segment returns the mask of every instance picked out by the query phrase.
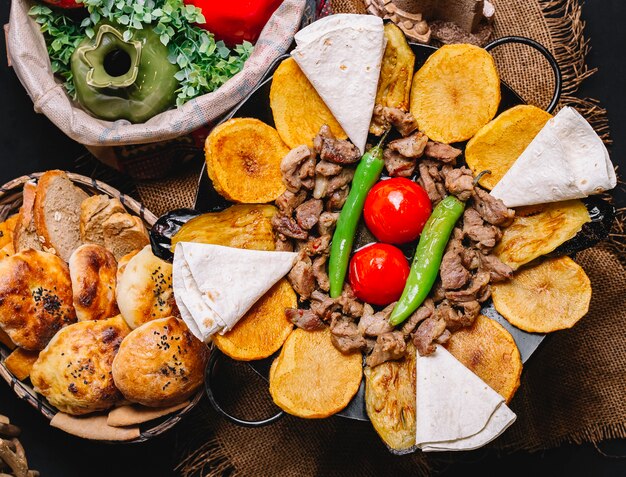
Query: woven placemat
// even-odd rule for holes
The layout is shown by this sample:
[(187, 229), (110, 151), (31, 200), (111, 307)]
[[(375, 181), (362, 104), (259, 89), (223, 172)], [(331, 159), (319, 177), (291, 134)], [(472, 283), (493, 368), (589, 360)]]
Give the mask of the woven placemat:
[[(576, 259), (584, 267), (592, 282), (594, 293), (589, 314), (572, 329), (551, 334), (525, 367), (521, 386), (511, 405), (518, 416), (516, 423), (490, 447), (506, 451), (547, 449), (565, 442), (598, 442), (609, 438), (626, 437), (626, 341), (623, 336), (626, 302), (626, 278), (623, 228), (615, 231), (615, 242), (623, 241), (621, 252), (614, 247), (603, 246), (581, 253)], [(178, 430), (180, 436), (191, 436), (181, 443), (181, 461), (177, 469), (184, 476), (252, 475), (256, 476), (347, 475), (425, 475), (442, 459), (458, 459), (462, 454), (427, 456), (420, 452), (405, 456), (392, 456), (369, 424), (334, 418), (317, 421), (307, 421), (288, 417), (267, 428), (251, 429), (235, 426), (217, 415), (205, 401)], [(496, 9), (495, 38), (510, 35), (528, 36), (545, 45), (559, 61), (564, 77), (564, 92), (559, 106), (573, 105), (587, 118), (606, 142), (610, 142), (606, 112), (594, 100), (575, 96), (581, 82), (594, 72), (584, 65), (588, 46), (584, 37), (580, 3), (575, 0), (492, 0)], [(501, 76), (527, 101), (543, 108), (547, 105), (552, 94), (554, 80), (549, 66), (539, 54), (522, 46), (512, 45), (497, 49), (494, 54)], [(267, 385), (244, 365), (234, 363), (229, 373), (238, 379), (226, 383), (225, 390), (231, 407), (244, 417), (259, 417), (273, 414), (273, 407), (267, 395)], [(192, 206), (201, 165), (197, 164), (180, 175), (163, 181), (136, 184), (141, 200), (157, 213), (175, 207)], [(330, 5), (333, 12), (363, 12), (361, 0), (334, 0)]]

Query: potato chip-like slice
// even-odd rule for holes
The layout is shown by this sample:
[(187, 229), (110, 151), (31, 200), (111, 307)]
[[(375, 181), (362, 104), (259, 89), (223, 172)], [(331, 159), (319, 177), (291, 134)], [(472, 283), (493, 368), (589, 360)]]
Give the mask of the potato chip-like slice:
[(303, 144), (312, 147), (314, 138), (324, 124), (328, 125), (336, 138), (347, 139), (346, 134), (312, 85), (301, 70), (293, 58), (288, 58), (281, 63), (274, 73), (270, 93), (270, 103), (276, 128), (282, 139), (291, 149)]
[[(406, 37), (399, 27), (390, 22), (385, 24), (384, 31), (387, 43), (382, 61), (377, 93), (375, 103), (384, 106), (398, 108), (407, 112), (409, 107), (411, 82), (414, 70), (415, 56), (407, 42)], [(381, 135), (385, 130), (379, 125), (373, 123), (370, 127), (370, 134)]]
[(206, 213), (194, 218), (183, 225), (172, 239), (172, 252), (178, 242), (191, 242), (204, 243), (246, 249), (271, 251), (275, 250), (275, 239), (271, 220), (277, 211), (276, 207), (269, 205), (251, 205), (237, 204), (219, 212)]
[(364, 372), (366, 382), (365, 393), (366, 411), (376, 431), (388, 447), (395, 451), (405, 451), (412, 448), (415, 444), (416, 426), (416, 417), (415, 413), (416, 399), (416, 350), (412, 344), (408, 344), (405, 357), (397, 361), (387, 361), (373, 368), (366, 366)]
[(39, 355), (39, 351), (30, 351), (20, 348), (16, 348), (6, 359), (4, 363), (7, 368), (18, 380), (23, 381), (29, 377), (32, 368)]
[(505, 111), (479, 130), (467, 144), (465, 151), (466, 163), (476, 177), (481, 171), (490, 170), (491, 174), (485, 174), (478, 183), (490, 191), (505, 174), (547, 122), (553, 116), (541, 109), (531, 105), (519, 105)]
[(306, 331), (298, 328), (293, 331), (287, 339), (278, 358), (273, 362), (270, 374), (270, 393), (276, 405), (288, 413), (303, 418), (324, 418), (334, 414), (345, 408), (358, 390), (362, 376), (362, 355), (358, 353), (344, 355), (333, 346), (329, 329), (314, 331)]
[(492, 285), (492, 296), (495, 309), (513, 325), (527, 332), (547, 333), (572, 327), (587, 313), (591, 297), (591, 283), (583, 269), (570, 258), (566, 256), (547, 260), (537, 265), (520, 270), (508, 281)]
[(586, 207), (579, 199), (517, 208), (515, 218), (512, 225), (504, 229), (502, 238), (494, 250), (495, 255), (514, 270), (538, 257), (551, 252), (559, 246), (576, 235), (581, 229), (583, 225), (591, 220)]
[(445, 143), (461, 142), (469, 139), (495, 116), (501, 99), (500, 81), (493, 58), (487, 51), (479, 47), (467, 44), (442, 45), (414, 75), (411, 91), (410, 111), (417, 120), (420, 130), (433, 140)]
[(522, 362), (519, 350), (511, 334), (499, 323), (480, 314), (470, 327), (463, 328), (454, 332), (446, 346), (447, 350), (464, 365), (478, 376), (505, 399), (508, 404), (519, 387), (522, 370)]
[(206, 139), (205, 148), (207, 171), (217, 192), (230, 201), (244, 203), (266, 203), (274, 200), (285, 191), (280, 168), (281, 160), (289, 151), (274, 128), (254, 118), (234, 118), (214, 128)]
[(261, 298), (253, 306), (235, 326), (232, 330), (222, 335), (214, 335), (213, 342), (223, 353), (236, 360), (248, 361), (269, 357), (281, 347), (293, 329), (293, 324), (285, 317), (285, 308), (297, 308), (297, 297), (293, 289), (286, 279), (280, 281)]
[(18, 215), (16, 214), (3, 221), (5, 222), (0, 223), (0, 248), (4, 247), (8, 244), (13, 242), (13, 232), (15, 228), (17, 221)]

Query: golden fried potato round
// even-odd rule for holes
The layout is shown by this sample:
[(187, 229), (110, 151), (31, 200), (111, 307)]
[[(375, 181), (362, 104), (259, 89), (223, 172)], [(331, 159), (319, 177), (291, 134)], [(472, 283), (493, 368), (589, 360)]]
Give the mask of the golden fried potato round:
[(0, 260), (0, 326), (17, 346), (30, 350), (42, 350), (59, 329), (76, 321), (76, 314), (72, 304), (72, 290), (69, 269), (65, 262), (54, 254), (30, 249)]
[(328, 125), (335, 137), (346, 140), (347, 136), (317, 92), (301, 70), (293, 58), (288, 58), (281, 63), (274, 73), (270, 93), (270, 103), (276, 128), (282, 139), (289, 148), (294, 148), (303, 144), (313, 148), (313, 140), (323, 125)]
[(214, 335), (213, 340), (214, 344), (225, 354), (236, 360), (248, 361), (269, 357), (281, 347), (293, 329), (293, 324), (286, 318), (285, 308), (297, 308), (297, 297), (293, 289), (287, 280), (283, 279), (279, 282), (254, 304), (253, 306), (235, 326), (232, 330), (222, 335)]
[(405, 451), (412, 448), (415, 444), (416, 426), (416, 348), (409, 342), (405, 357), (397, 361), (387, 361), (373, 368), (365, 367), (364, 372), (366, 380), (365, 395), (366, 411), (375, 429), (386, 445), (395, 451)]
[(358, 390), (362, 377), (362, 356), (359, 352), (348, 355), (343, 354), (332, 345), (329, 328), (317, 331), (294, 330), (287, 339), (278, 358), (273, 362), (270, 372), (270, 393), (276, 405), (288, 413), (303, 418), (324, 418), (334, 414), (345, 408)]
[(35, 391), (45, 396), (53, 406), (68, 414), (81, 415), (110, 408), (122, 397), (114, 383), (112, 375), (112, 363), (121, 343), (131, 331), (120, 315), (104, 320), (78, 322), (59, 331), (41, 353), (32, 368), (30, 375)]
[(446, 345), (447, 350), (464, 365), (478, 376), (505, 399), (508, 404), (519, 387), (522, 370), (522, 362), (519, 350), (511, 334), (499, 323), (480, 314), (471, 327), (463, 328), (453, 333), (449, 341)]
[(519, 105), (505, 111), (479, 130), (476, 134), (467, 144), (465, 151), (466, 163), (476, 177), (480, 172), (488, 170), (492, 173), (483, 175), (480, 181), (480, 185), (490, 190), (496, 185), (552, 116), (552, 115), (541, 109), (531, 105)]
[(265, 203), (272, 202), (285, 191), (280, 168), (281, 161), (289, 151), (274, 128), (254, 118), (234, 118), (214, 128), (206, 139), (205, 148), (207, 171), (217, 192), (227, 199), (238, 203)]
[(501, 99), (500, 80), (493, 58), (487, 51), (479, 47), (467, 44), (445, 45), (431, 55), (427, 61), (414, 75), (411, 91), (410, 111), (417, 120), (420, 130), (433, 140), (445, 143), (452, 143), (468, 140), (495, 116)]
[(13, 242), (13, 234), (15, 227), (17, 223), (18, 216), (19, 215), (15, 214), (0, 224), (0, 248), (4, 247), (8, 244)]
[(574, 237), (581, 229), (583, 225), (591, 220), (586, 207), (579, 199), (517, 208), (513, 223), (508, 227), (504, 229), (502, 238), (494, 250), (494, 254), (504, 263), (508, 265), (514, 270), (536, 258), (554, 251), (560, 245)]
[(495, 309), (513, 325), (527, 332), (547, 333), (572, 327), (588, 312), (592, 292), (590, 281), (584, 270), (569, 257), (562, 257), (547, 260), (537, 265), (520, 270), (508, 281), (492, 285), (492, 296)]
[(121, 344), (118, 353), (113, 361), (112, 370), (114, 382), (127, 400), (151, 407), (165, 407), (183, 402), (197, 391), (204, 381), (204, 371), (208, 356), (208, 347), (192, 335), (183, 321), (172, 316), (148, 322), (131, 332)]

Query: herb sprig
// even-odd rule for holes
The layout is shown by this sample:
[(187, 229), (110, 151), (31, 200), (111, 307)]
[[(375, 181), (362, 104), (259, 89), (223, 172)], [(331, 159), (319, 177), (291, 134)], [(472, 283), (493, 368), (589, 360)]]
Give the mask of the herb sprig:
[(40, 25), (45, 38), (54, 72), (64, 78), (68, 94), (74, 95), (70, 61), (72, 53), (84, 37), (94, 37), (97, 25), (103, 20), (125, 27), (123, 34), (125, 40), (129, 40), (135, 30), (151, 27), (164, 45), (168, 46), (168, 60), (180, 68), (175, 77), (180, 83), (176, 103), (178, 107), (191, 99), (215, 90), (240, 71), (253, 50), (252, 43), (245, 42), (231, 50), (221, 41), (216, 42), (213, 35), (197, 26), (206, 22), (200, 9), (192, 5), (187, 5), (181, 0), (82, 0), (89, 14), (78, 23), (61, 13), (41, 5), (34, 5), (29, 12)]

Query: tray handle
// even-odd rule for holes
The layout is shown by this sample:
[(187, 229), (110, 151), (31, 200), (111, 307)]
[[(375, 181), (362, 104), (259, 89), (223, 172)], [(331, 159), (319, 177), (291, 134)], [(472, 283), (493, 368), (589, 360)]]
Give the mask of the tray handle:
[(244, 427), (249, 427), (253, 428), (266, 426), (275, 422), (284, 416), (284, 411), (280, 411), (276, 414), (268, 418), (254, 421), (241, 419), (225, 411), (216, 399), (213, 387), (214, 383), (212, 378), (213, 378), (215, 371), (215, 367), (224, 356), (216, 347), (212, 347), (211, 353), (205, 372), (205, 392), (213, 408), (220, 414), (228, 420), (237, 425)]
[(536, 41), (526, 37), (516, 36), (506, 36), (493, 41), (484, 47), (485, 50), (490, 51), (499, 46), (506, 44), (521, 44), (529, 46), (541, 53), (551, 66), (555, 77), (555, 87), (553, 96), (546, 110), (548, 113), (552, 113), (555, 109), (560, 99), (562, 91), (562, 74), (557, 61), (550, 51), (548, 50), (541, 44)]

